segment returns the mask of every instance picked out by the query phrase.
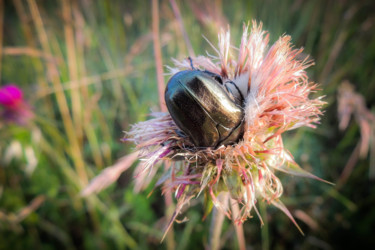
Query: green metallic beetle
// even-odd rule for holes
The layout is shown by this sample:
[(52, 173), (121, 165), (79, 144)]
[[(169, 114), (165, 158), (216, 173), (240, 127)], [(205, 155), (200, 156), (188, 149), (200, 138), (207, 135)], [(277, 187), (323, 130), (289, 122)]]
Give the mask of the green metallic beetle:
[(197, 70), (192, 67), (192, 70), (187, 70), (181, 71), (172, 76), (167, 85), (165, 92), (165, 101), (170, 114), (176, 124), (192, 141), (196, 147), (211, 147), (216, 148), (222, 145), (234, 144), (240, 139), (243, 134), (243, 122), (244, 116), (243, 105), (244, 99), (242, 94), (234, 82), (230, 81), (223, 82), (221, 76), (212, 72)]

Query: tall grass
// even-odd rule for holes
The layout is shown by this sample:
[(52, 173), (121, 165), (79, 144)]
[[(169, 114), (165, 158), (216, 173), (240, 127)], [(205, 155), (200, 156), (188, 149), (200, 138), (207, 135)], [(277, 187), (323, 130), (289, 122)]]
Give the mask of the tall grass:
[[(209, 221), (202, 221), (201, 198), (193, 200), (190, 209), (184, 213), (189, 221), (174, 226), (175, 235), (165, 243), (160, 244), (164, 226), (169, 219), (165, 212), (166, 206), (160, 190), (150, 187), (140, 194), (134, 194), (131, 171), (124, 173), (116, 183), (96, 196), (81, 198), (80, 193), (87, 183), (104, 168), (132, 150), (132, 145), (120, 143), (120, 139), (131, 124), (146, 119), (150, 110), (160, 110), (157, 81), (166, 81), (168, 77), (157, 74), (154, 49), (161, 48), (159, 57), (164, 65), (170, 65), (172, 56), (180, 59), (192, 54), (212, 53), (212, 49), (202, 36), (215, 43), (218, 30), (230, 24), (234, 41), (239, 41), (243, 23), (253, 19), (263, 21), (265, 29), (270, 31), (271, 42), (284, 33), (290, 34), (297, 47), (303, 46), (317, 63), (309, 73), (311, 79), (320, 83), (328, 103), (322, 123), (317, 130), (304, 129), (290, 134), (285, 141), (303, 168), (335, 183), (360, 137), (359, 126), (353, 121), (345, 132), (338, 132), (336, 93), (343, 79), (351, 81), (365, 98), (368, 108), (375, 104), (375, 21), (371, 11), (375, 7), (372, 1), (351, 2), (347, 1), (237, 1), (233, 3), (224, 1), (159, 1), (159, 46), (154, 46), (151, 1), (138, 2), (116, 1), (59, 1), (15, 0), (0, 2), (0, 70), (1, 84), (14, 83), (21, 87), (35, 115), (29, 125), (21, 126), (0, 122), (0, 249), (23, 249), (30, 246), (43, 249), (66, 248), (71, 249), (80, 248), (139, 249), (158, 248), (199, 249), (208, 244)], [(283, 214), (259, 204), (266, 225), (261, 229), (256, 218), (245, 222), (244, 227), (246, 244), (257, 249), (323, 248), (327, 249), (351, 246), (350, 238), (357, 237), (356, 244), (367, 246), (375, 242), (371, 234), (374, 223), (374, 182), (368, 178), (369, 162), (366, 158), (359, 161), (343, 186), (329, 186), (314, 181), (286, 178), (284, 202), (297, 218), (307, 236), (302, 237)], [(228, 248), (238, 248), (235, 232), (229, 221), (224, 221), (222, 245)]]

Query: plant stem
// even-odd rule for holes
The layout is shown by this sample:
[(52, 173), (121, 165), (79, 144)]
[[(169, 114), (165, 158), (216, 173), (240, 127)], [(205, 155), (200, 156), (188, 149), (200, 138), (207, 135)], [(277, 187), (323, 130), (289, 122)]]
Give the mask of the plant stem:
[(244, 236), (243, 225), (242, 223), (237, 223), (236, 220), (239, 216), (239, 206), (237, 201), (233, 199), (230, 200), (231, 204), (232, 216), (233, 224), (235, 228), (237, 239), (239, 245), (239, 249), (241, 250), (245, 250), (246, 248), (246, 244)]
[[(164, 196), (164, 200), (166, 207), (165, 213), (167, 218), (171, 218), (172, 217), (175, 210), (175, 207), (173, 203), (172, 194), (171, 190), (167, 188), (165, 191)], [(170, 250), (176, 249), (175, 247), (174, 232), (173, 227), (171, 227), (166, 236), (167, 249)], [(164, 166), (166, 170), (168, 167), (166, 162), (164, 162), (165, 166)]]
[[(220, 249), (221, 244), (220, 243), (220, 237), (224, 220), (225, 216), (225, 214), (214, 206), (212, 214), (212, 219), (210, 227), (210, 243), (209, 241), (210, 246), (209, 249), (212, 250), (216, 250)], [(222, 207), (226, 207), (228, 202), (228, 193), (221, 193), (217, 198), (219, 202), (224, 206)]]
[(189, 37), (187, 33), (184, 25), (183, 22), (180, 11), (177, 4), (175, 0), (170, 0), (170, 3), (175, 16), (178, 23), (180, 29), (183, 35), (188, 52), (190, 57), (194, 57), (194, 51), (191, 44)]
[(266, 250), (270, 249), (270, 242), (269, 235), (268, 222), (267, 217), (266, 204), (264, 201), (260, 201), (259, 203), (259, 207), (262, 218), (266, 218), (262, 221), (264, 221), (264, 224), (262, 228), (261, 229), (262, 246), (262, 250)]
[(165, 90), (163, 74), (161, 50), (159, 36), (159, 13), (158, 0), (152, 0), (152, 25), (153, 43), (156, 68), (157, 79), (159, 98), (159, 104), (162, 112), (168, 111), (165, 104), (163, 100), (164, 100), (164, 88)]
[(3, 47), (3, 30), (4, 24), (3, 26), (4, 14), (4, 1), (2, 0), (0, 0), (0, 79), (3, 79), (1, 78), (2, 66), (2, 57), (3, 51), (2, 53)]
[[(152, 25), (153, 43), (154, 51), (155, 63), (157, 78), (157, 82), (159, 98), (159, 102), (160, 108), (162, 112), (166, 112), (167, 110), (164, 100), (164, 88), (165, 90), (164, 81), (162, 63), (162, 58), (160, 42), (159, 37), (159, 11), (158, 0), (152, 0)], [(164, 199), (166, 207), (166, 214), (168, 218), (173, 216), (173, 208), (174, 207), (173, 202), (171, 190), (167, 189), (164, 195)], [(167, 245), (167, 249), (170, 250), (175, 249), (174, 232), (172, 227), (168, 232), (166, 241)], [(167, 168), (167, 165), (164, 166)]]

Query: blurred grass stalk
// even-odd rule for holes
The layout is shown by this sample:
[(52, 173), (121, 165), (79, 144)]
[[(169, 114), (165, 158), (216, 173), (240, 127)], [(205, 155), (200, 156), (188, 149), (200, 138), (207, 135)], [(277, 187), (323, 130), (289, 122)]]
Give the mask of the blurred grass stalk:
[[(76, 171), (79, 177), (78, 184), (82, 187), (88, 183), (88, 179), (87, 174), (85, 168), (85, 164), (82, 155), (79, 139), (76, 132), (76, 128), (73, 123), (70, 113), (66, 97), (64, 92), (56, 92), (56, 96), (59, 109), (68, 139), (70, 145), (69, 150), (75, 165)], [(43, 50), (48, 54), (53, 54), (49, 43), (49, 39), (53, 38), (50, 34), (48, 37), (45, 29), (42, 18), (35, 0), (28, 0), (28, 3), (33, 21), (36, 29), (39, 40)], [(51, 62), (47, 62), (47, 75), (52, 84), (55, 89), (62, 88), (60, 77), (60, 72), (55, 63)], [(67, 44), (68, 52), (75, 48), (69, 48), (69, 44)], [(74, 107), (74, 100), (73, 105)]]
[(4, 25), (4, 1), (2, 0), (0, 0), (0, 80), (2, 79), (1, 75), (2, 69), (3, 45), (3, 39), (4, 35), (3, 31)]
[[(27, 43), (27, 47), (4, 47), (6, 56), (19, 55), (29, 56), (36, 73), (39, 95), (34, 95), (35, 101), (42, 102), (42, 107), (38, 112), (38, 116), (44, 113), (45, 117), (37, 117), (34, 125), (37, 130), (42, 130), (41, 139), (38, 144), (43, 153), (49, 156), (52, 161), (65, 176), (69, 180), (63, 182), (73, 184), (76, 190), (72, 191), (68, 188), (72, 203), (77, 211), (81, 211), (84, 206), (90, 216), (90, 220), (97, 234), (106, 228), (101, 228), (99, 210), (104, 216), (109, 207), (97, 198), (93, 197), (86, 198), (84, 205), (78, 195), (81, 189), (87, 185), (89, 176), (92, 176), (90, 158), (98, 169), (111, 162), (112, 154), (109, 149), (116, 139), (108, 125), (116, 118), (113, 114), (111, 120), (105, 119), (100, 107), (97, 102), (100, 97), (100, 91), (88, 88), (88, 84), (95, 82), (97, 87), (107, 80), (112, 80), (114, 84), (113, 93), (116, 97), (114, 110), (120, 107), (126, 108), (122, 88), (116, 78), (128, 76), (132, 67), (117, 69), (111, 61), (105, 48), (101, 48), (108, 71), (102, 75), (91, 77), (86, 68), (87, 57), (84, 46), (88, 43), (87, 30), (84, 18), (76, 1), (60, 1), (63, 20), (64, 35), (65, 41), (61, 41), (55, 34), (54, 30), (46, 29), (45, 23), (50, 21), (44, 19), (45, 13), (42, 7), (34, 0), (27, 0), (27, 8), (22, 0), (12, 0), (14, 5)], [(119, 248), (124, 244), (133, 249), (138, 244), (129, 236), (118, 216), (108, 216), (103, 219), (108, 220), (118, 235), (112, 234)], [(52, 125), (56, 121), (48, 120), (56, 117), (53, 100), (56, 96), (56, 102), (63, 126), (63, 132), (59, 131), (56, 126)], [(0, 29), (4, 28), (3, 19), (3, 1), (0, 1)], [(127, 61), (129, 65), (133, 59), (140, 51), (136, 51), (128, 56)], [(0, 36), (0, 63), (3, 53), (2, 34)], [(84, 151), (87, 145), (91, 154), (88, 158)], [(136, 46), (142, 46), (148, 40), (144, 40)], [(133, 98), (133, 104), (137, 106), (137, 100)], [(29, 18), (33, 23), (33, 28), (30, 24)], [(74, 171), (69, 168), (72, 163)], [(36, 49), (40, 43), (41, 49)], [(96, 123), (100, 127), (93, 127)], [(61, 240), (65, 237), (56, 237)], [(69, 79), (68, 83), (63, 81)]]
[[(163, 72), (162, 56), (159, 35), (159, 5), (158, 0), (152, 0), (151, 6), (152, 16), (152, 25), (153, 43), (154, 53), (156, 72), (159, 100), (159, 107), (162, 112), (166, 112), (167, 108), (164, 102), (164, 92), (165, 88)], [(174, 207), (171, 190), (166, 189), (164, 196), (165, 205), (166, 207), (165, 212), (167, 219), (167, 223), (169, 218), (172, 218), (174, 211)], [(167, 249), (171, 250), (175, 249), (174, 231), (172, 226), (166, 235)], [(164, 161), (165, 168), (169, 168)]]

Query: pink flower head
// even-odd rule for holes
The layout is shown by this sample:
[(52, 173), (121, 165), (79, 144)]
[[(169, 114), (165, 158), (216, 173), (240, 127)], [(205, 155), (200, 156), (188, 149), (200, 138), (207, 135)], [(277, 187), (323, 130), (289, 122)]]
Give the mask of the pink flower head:
[[(276, 175), (276, 171), (286, 172), (291, 174), (319, 179), (299, 167), (283, 144), (282, 133), (303, 126), (315, 127), (319, 120), (320, 109), (323, 104), (320, 97), (315, 99), (309, 98), (309, 94), (315, 91), (317, 85), (309, 82), (305, 70), (314, 63), (306, 58), (300, 60), (302, 49), (293, 49), (290, 36), (282, 36), (273, 45), (269, 46), (268, 34), (262, 30), (262, 25), (254, 22), (250, 33), (245, 25), (240, 46), (236, 50), (230, 43), (230, 31), (220, 33), (216, 56), (199, 56), (191, 58), (195, 68), (212, 72), (221, 76), (224, 82), (228, 80), (233, 81), (245, 97), (244, 112), (244, 136), (235, 145), (223, 145), (217, 148), (196, 148), (190, 139), (182, 134), (169, 113), (153, 113), (154, 118), (134, 125), (128, 135), (135, 143), (140, 151), (140, 157), (144, 160), (138, 166), (136, 183), (137, 187), (150, 181), (160, 160), (170, 160), (170, 167), (156, 185), (164, 183), (166, 188), (174, 190), (178, 201), (176, 212), (171, 221), (175, 220), (182, 206), (192, 198), (204, 192), (210, 197), (214, 205), (230, 217), (232, 212), (216, 198), (219, 192), (228, 192), (242, 209), (237, 221), (242, 222), (250, 216), (253, 208), (259, 216), (256, 206), (257, 199), (261, 198), (281, 209), (296, 223), (287, 209), (279, 199), (283, 192), (282, 183)], [(192, 70), (191, 62), (187, 60), (180, 61), (174, 60), (175, 66), (170, 68), (171, 75), (183, 70)]]
[(21, 89), (16, 86), (12, 84), (8, 84), (0, 88), (0, 105), (4, 106), (4, 108), (13, 109), (18, 107), (23, 101), (23, 93)]
[(23, 93), (21, 89), (15, 85), (9, 84), (0, 88), (0, 104), (3, 108), (1, 113), (1, 117), (7, 122), (14, 122), (20, 125), (26, 124), (33, 115), (32, 110), (31, 112), (30, 107), (23, 98)]
[(147, 185), (156, 173), (162, 160), (170, 162), (155, 186), (163, 185), (163, 189), (175, 190), (175, 196), (178, 202), (170, 224), (175, 220), (182, 208), (191, 199), (205, 193), (217, 208), (223, 211), (230, 218), (232, 213), (226, 202), (216, 198), (220, 192), (227, 192), (230, 196), (241, 208), (239, 216), (235, 220), (240, 223), (251, 217), (253, 209), (259, 215), (256, 204), (259, 198), (278, 207), (297, 225), (288, 210), (279, 199), (283, 192), (283, 186), (276, 174), (279, 170), (294, 175), (320, 179), (300, 168), (283, 144), (282, 133), (303, 126), (314, 127), (319, 122), (320, 110), (324, 103), (320, 98), (310, 98), (309, 95), (316, 90), (316, 84), (309, 82), (305, 69), (312, 65), (312, 61), (302, 57), (302, 49), (293, 49), (290, 36), (283, 35), (273, 45), (269, 45), (268, 33), (262, 30), (262, 24), (253, 23), (252, 29), (244, 25), (241, 42), (237, 48), (230, 43), (230, 31), (220, 33), (217, 49), (212, 45), (217, 55), (200, 56), (180, 61), (174, 60), (175, 67), (169, 67), (171, 75), (186, 69), (191, 71), (193, 62), (195, 70), (209, 71), (219, 75), (224, 82), (233, 81), (244, 97), (244, 133), (237, 143), (230, 145), (222, 145), (216, 148), (210, 147), (196, 147), (190, 138), (182, 133), (169, 113), (152, 113), (153, 118), (134, 125), (127, 135), (127, 140), (133, 141), (139, 151), (140, 162), (136, 169), (136, 191)]

